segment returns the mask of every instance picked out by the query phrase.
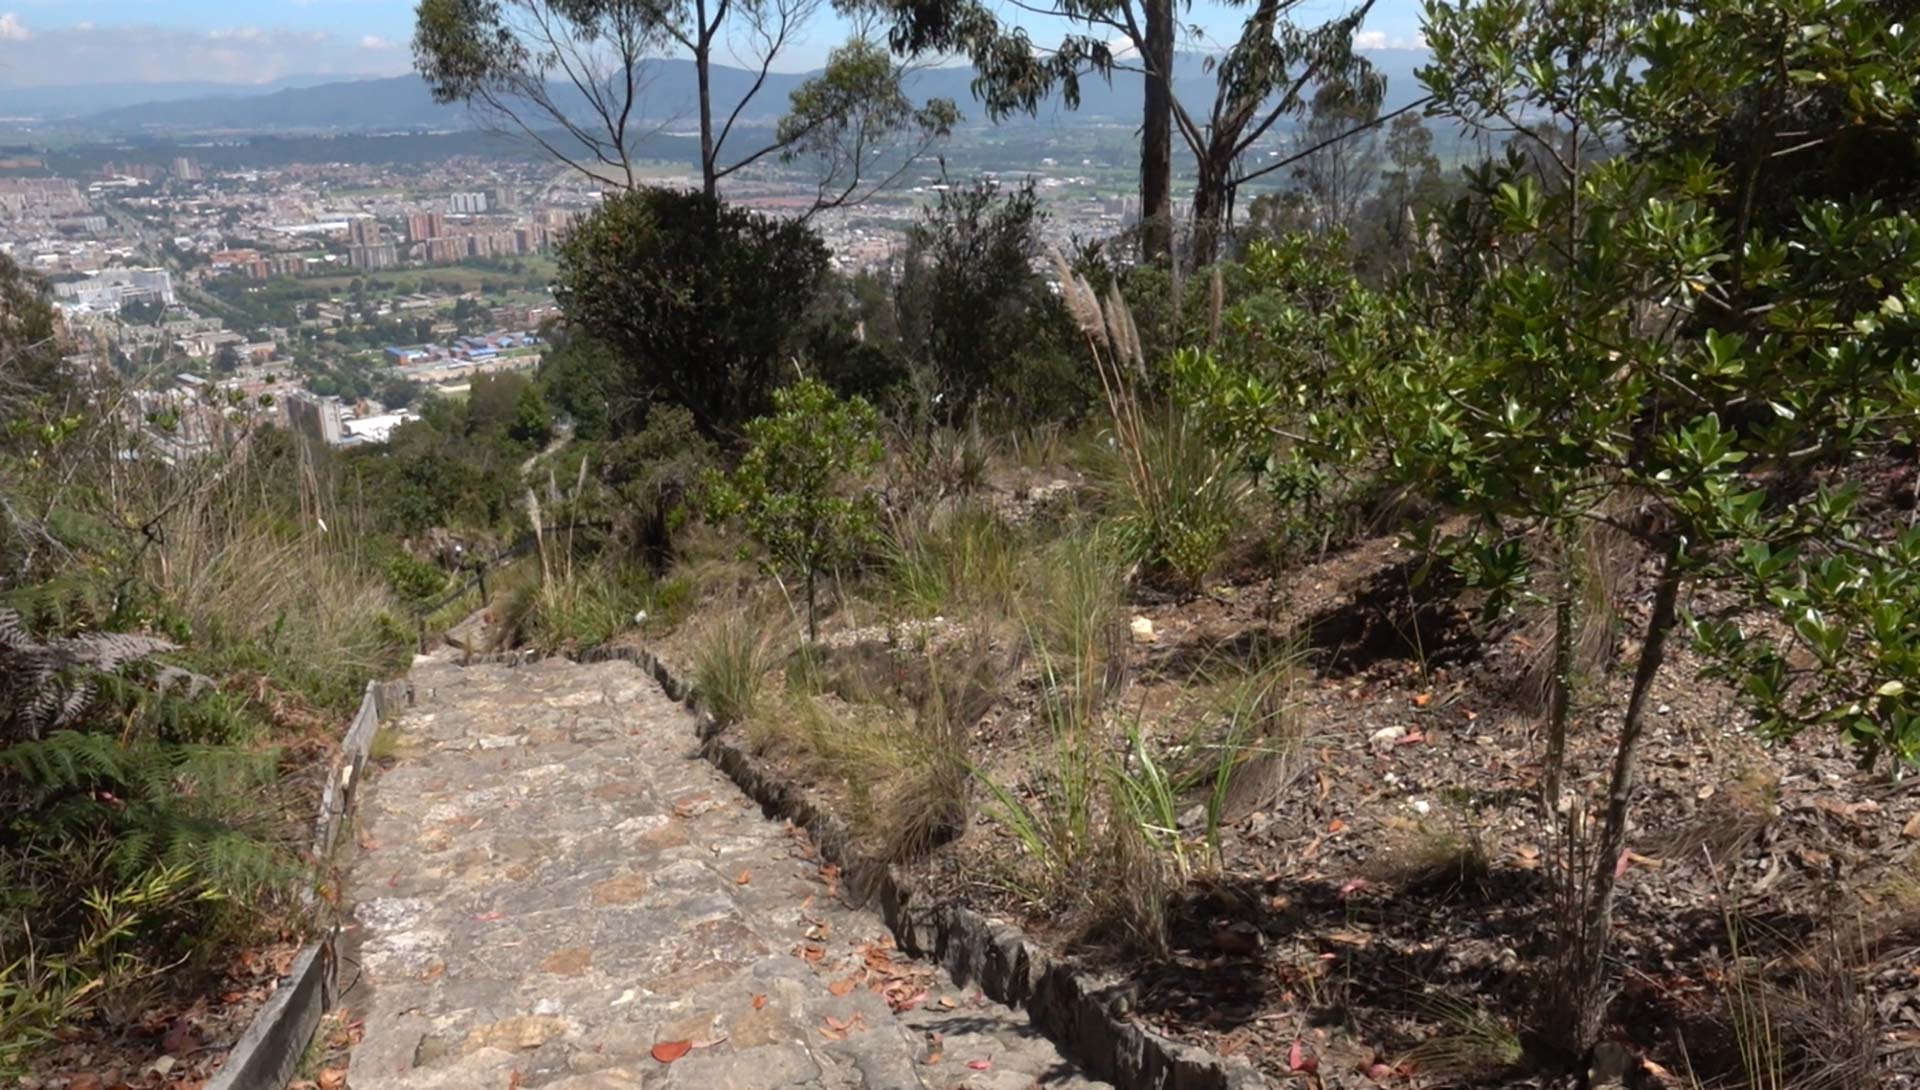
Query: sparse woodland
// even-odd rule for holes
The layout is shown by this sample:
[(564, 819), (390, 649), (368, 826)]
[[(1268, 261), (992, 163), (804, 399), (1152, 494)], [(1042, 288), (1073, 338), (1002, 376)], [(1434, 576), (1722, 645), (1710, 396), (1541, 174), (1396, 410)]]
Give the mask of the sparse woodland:
[[(919, 880), (1023, 926), (1117, 981), (1130, 1015), (1173, 1037), (1251, 1059), (1277, 1085), (1827, 1089), (1910, 1086), (1920, 1069), (1920, 581), (1920, 46), (1907, 0), (1435, 0), (1420, 111), (1382, 119), (1362, 60), (1320, 27), (1222, 78), (1223, 103), (1279, 96), (1313, 141), (1239, 220), (1206, 219), (1204, 244), (1185, 245), (1179, 220), (1055, 253), (1038, 244), (1046, 204), (1021, 185), (955, 184), (929, 205), (890, 269), (842, 275), (804, 220), (776, 221), (704, 195), (615, 189), (558, 255), (556, 344), (536, 381), (501, 379), (400, 429), (387, 449), (340, 455), (236, 424), (227, 454), (206, 466), (144, 460), (110, 383), (63, 370), (60, 328), (24, 273), (0, 267), (0, 732), (0, 1068), (28, 1070), (51, 1049), (158, 1034), (233, 981), (235, 949), (273, 949), (328, 911), (297, 896), (310, 768), (366, 679), (401, 672), (413, 643), (479, 611), (456, 638), (475, 648), (645, 642), (694, 679), (704, 705)], [(961, 50), (1008, 83), (1097, 75), (1100, 55), (1026, 55), (968, 4), (883, 4), (892, 50)], [(918, 156), (939, 124), (897, 96), (878, 46), (846, 53), (867, 81), (815, 89), (791, 147), (833, 156), (832, 135), (864, 134)], [(444, 3), (421, 63), (462, 61), (466, 91), (512, 100), (512, 71), (493, 81)], [(1488, 154), (1442, 165), (1430, 132), (1469, 130)], [(457, 596), (474, 562), (490, 556), (489, 599)], [(1073, 6), (1091, 27), (1122, 8)]]

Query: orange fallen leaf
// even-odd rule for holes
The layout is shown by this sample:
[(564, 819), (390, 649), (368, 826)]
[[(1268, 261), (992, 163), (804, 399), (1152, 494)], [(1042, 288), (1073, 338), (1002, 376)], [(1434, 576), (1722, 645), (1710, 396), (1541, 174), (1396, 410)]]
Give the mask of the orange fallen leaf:
[(316, 1080), (319, 1090), (339, 1090), (346, 1085), (347, 1075), (347, 1068), (329, 1068), (319, 1070)]
[(753, 1009), (758, 1010), (762, 1009), (766, 1006), (767, 998), (765, 994), (755, 994), (752, 998), (751, 1002)]
[(833, 982), (828, 989), (831, 994), (837, 997), (846, 995), (854, 990), (855, 982), (852, 977), (848, 977)]
[(1431, 704), (1433, 697), (1432, 692), (1426, 692), (1415, 695), (1412, 699), (1414, 706), (1420, 708), (1424, 708)]
[(953, 1009), (957, 1007), (957, 1002), (950, 996), (943, 996), (939, 1001), (942, 1008), (949, 1009)]
[(943, 1057), (943, 1053), (937, 1050), (929, 1053), (924, 1062), (926, 1065), (931, 1066), (940, 1063)]
[(742, 870), (736, 880), (737, 884), (742, 886), (750, 884), (751, 878), (751, 874), (749, 870)]
[(693, 1048), (691, 1040), (679, 1040), (675, 1041), (656, 1043), (651, 1050), (652, 1057), (661, 1064), (670, 1064), (685, 1056)]
[(1338, 818), (1334, 818), (1329, 822), (1328, 829), (1329, 833), (1338, 833), (1346, 828), (1346, 823), (1342, 820)]

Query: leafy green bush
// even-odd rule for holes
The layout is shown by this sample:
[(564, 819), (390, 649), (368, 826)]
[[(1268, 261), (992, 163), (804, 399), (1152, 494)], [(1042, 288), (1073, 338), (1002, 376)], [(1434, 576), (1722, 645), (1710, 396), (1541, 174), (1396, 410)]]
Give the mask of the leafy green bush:
[(750, 449), (730, 476), (711, 480), (710, 505), (717, 517), (737, 517), (777, 564), (803, 579), (809, 639), (818, 637), (817, 580), (821, 574), (856, 557), (873, 539), (878, 503), (870, 492), (856, 490), (856, 480), (882, 457), (875, 410), (858, 397), (842, 401), (821, 383), (806, 380), (775, 392), (775, 413), (749, 422), (745, 430)]
[(828, 266), (827, 248), (804, 222), (769, 217), (695, 193), (643, 188), (612, 195), (570, 233), (560, 249), (556, 294), (570, 322), (619, 352), (609, 385), (615, 418), (626, 416), (633, 406), (663, 402), (686, 408), (703, 434), (716, 439), (732, 436), (743, 423), (767, 410), (777, 375)]

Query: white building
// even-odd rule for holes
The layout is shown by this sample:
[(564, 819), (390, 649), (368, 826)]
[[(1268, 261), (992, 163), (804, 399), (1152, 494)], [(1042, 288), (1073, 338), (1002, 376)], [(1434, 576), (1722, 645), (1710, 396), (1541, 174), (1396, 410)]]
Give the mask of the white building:
[(455, 214), (476, 214), (485, 213), (488, 209), (488, 196), (483, 192), (452, 193), (449, 198), (449, 212)]
[(174, 305), (175, 299), (169, 271), (162, 268), (132, 268), (114, 267), (91, 273), (83, 280), (54, 284), (54, 296), (61, 302), (74, 308), (96, 311), (117, 311), (128, 302), (159, 302), (165, 305)]

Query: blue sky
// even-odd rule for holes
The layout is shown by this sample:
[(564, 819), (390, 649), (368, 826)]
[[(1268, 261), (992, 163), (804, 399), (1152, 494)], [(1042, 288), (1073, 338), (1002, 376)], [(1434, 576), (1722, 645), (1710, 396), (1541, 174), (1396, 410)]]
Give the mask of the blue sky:
[[(135, 0), (0, 0), (0, 87), (133, 82), (205, 81), (259, 83), (295, 74), (386, 75), (408, 70), (413, 0)], [(1377, 0), (1363, 33), (1363, 44), (1374, 48), (1418, 45), (1419, 0)], [(817, 66), (831, 46), (844, 38), (847, 27), (828, 12), (780, 68), (798, 70)], [(1214, 40), (1230, 35), (1246, 8), (1196, 2), (1186, 18)], [(1296, 17), (1301, 22), (1329, 19), (1349, 9), (1347, 0), (1303, 0)], [(1009, 7), (1005, 14), (1015, 22), (1025, 22), (1038, 40), (1058, 31)]]

